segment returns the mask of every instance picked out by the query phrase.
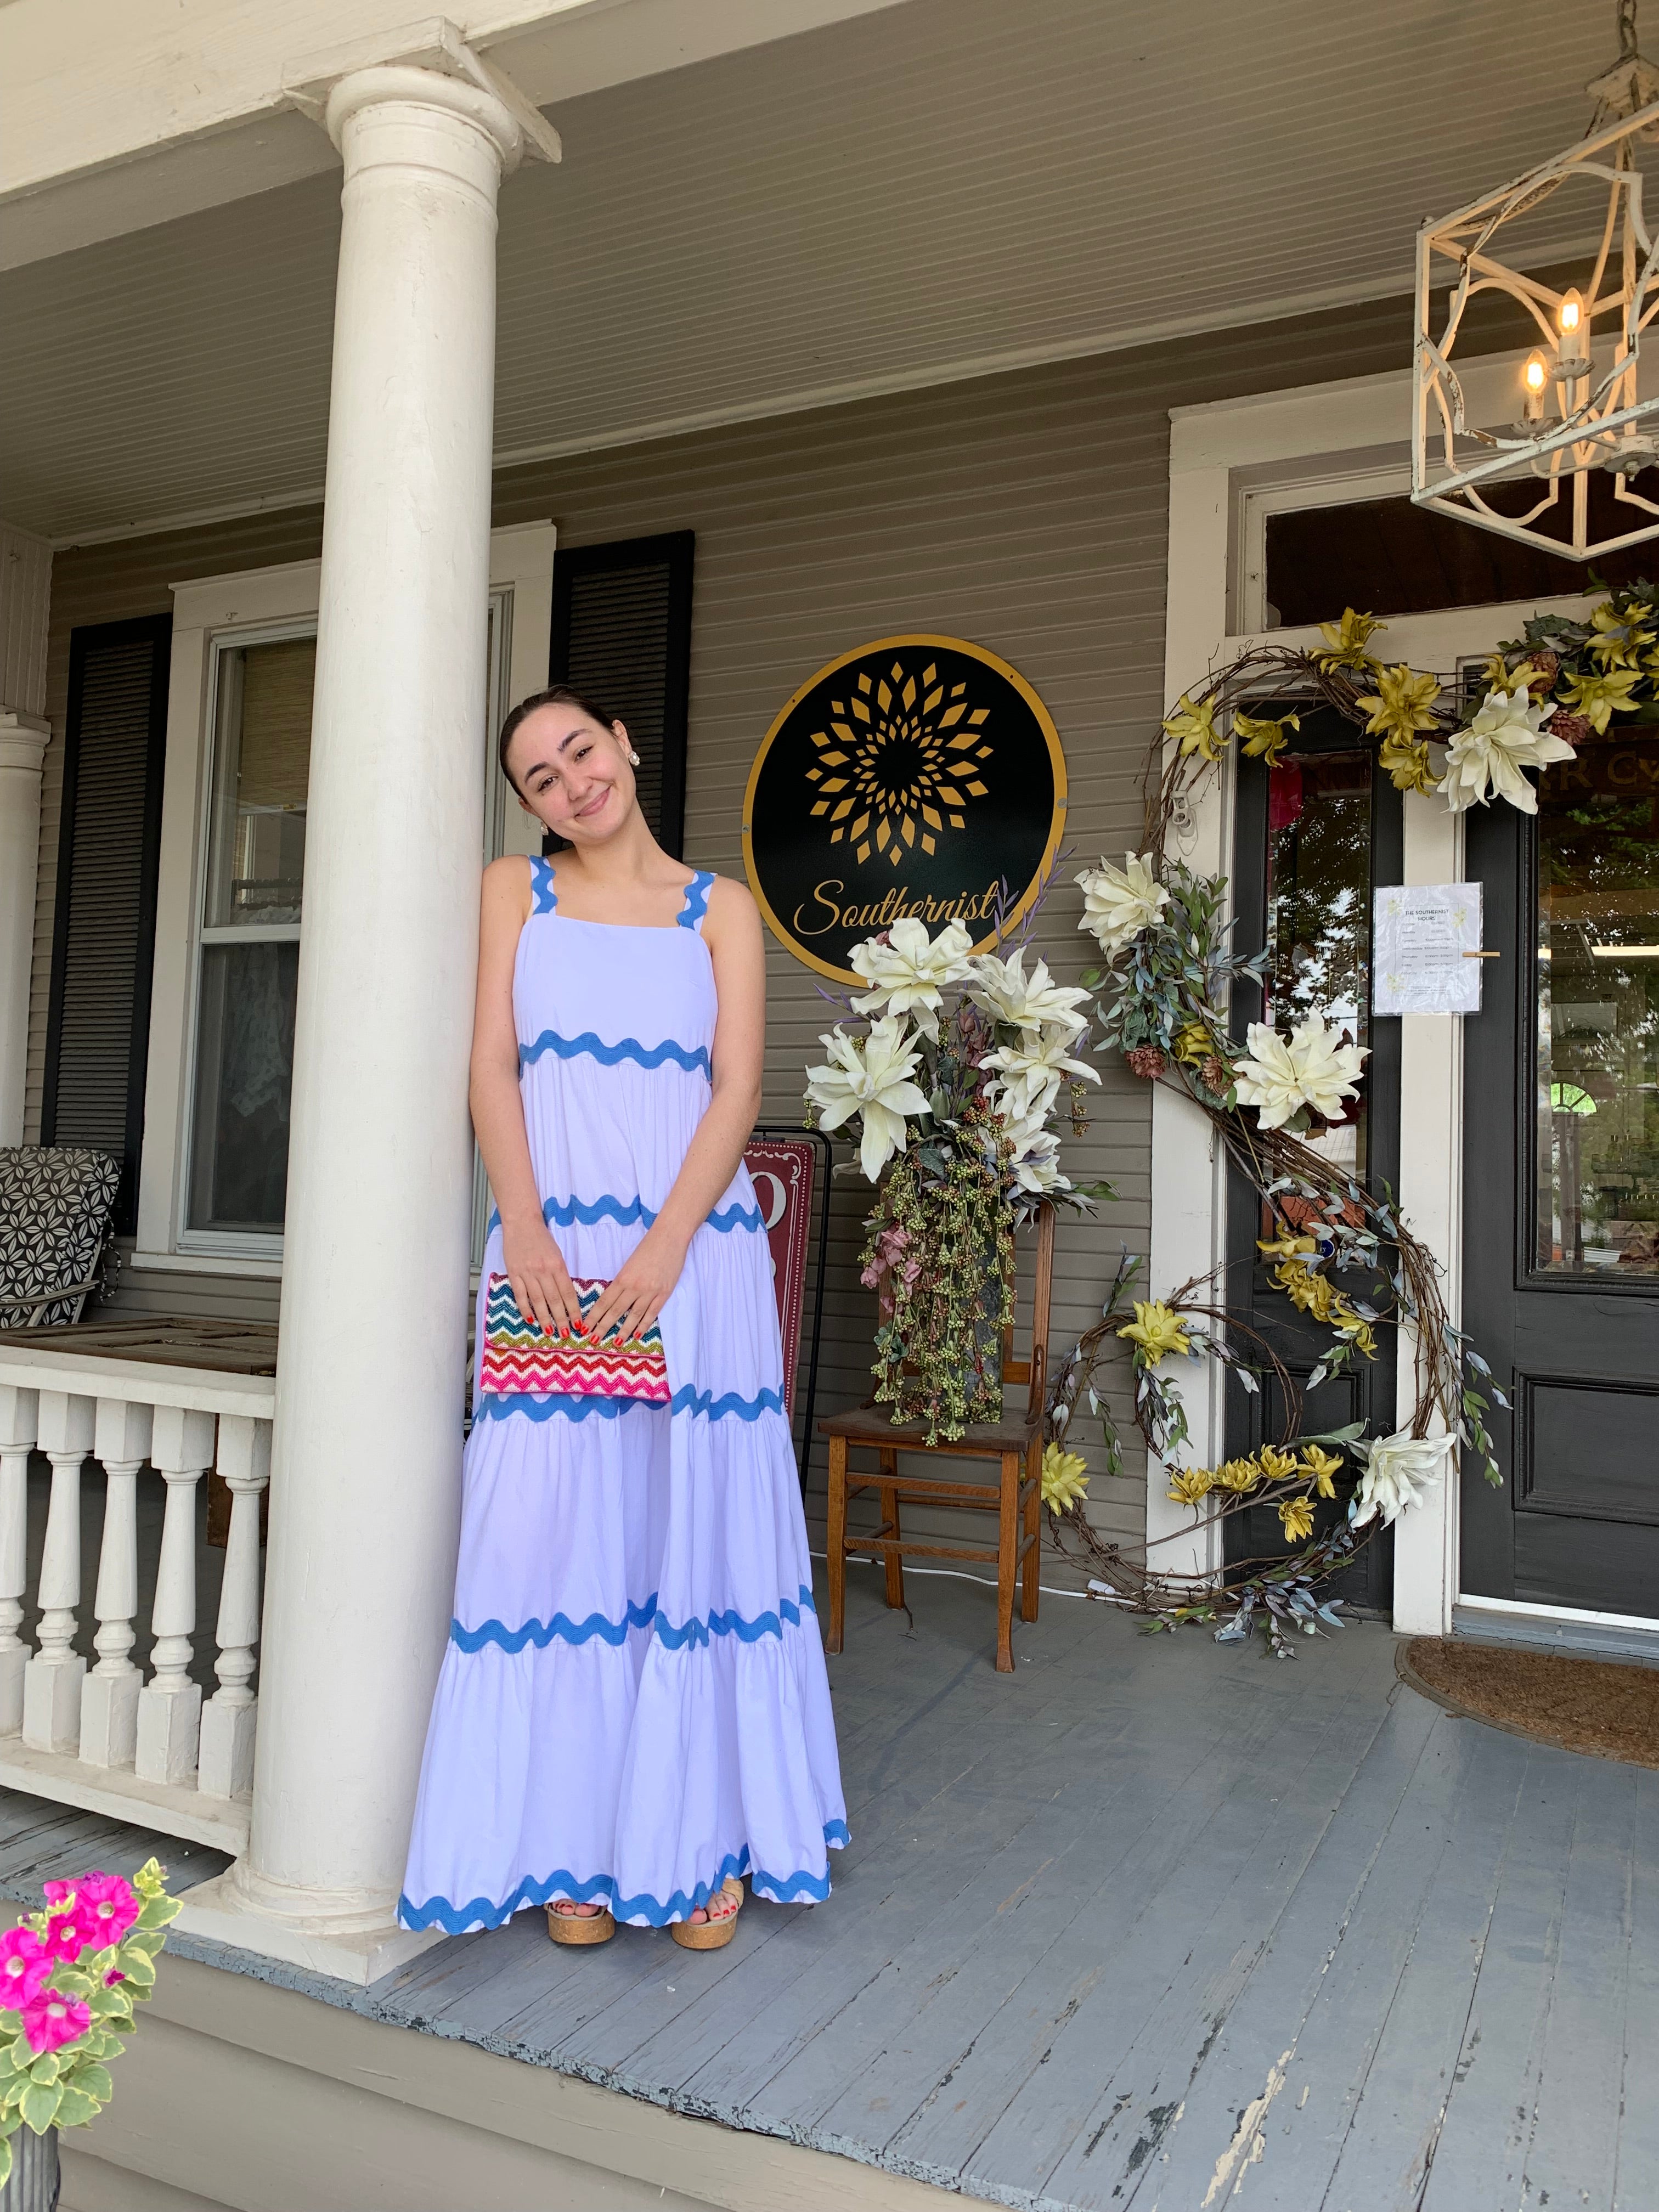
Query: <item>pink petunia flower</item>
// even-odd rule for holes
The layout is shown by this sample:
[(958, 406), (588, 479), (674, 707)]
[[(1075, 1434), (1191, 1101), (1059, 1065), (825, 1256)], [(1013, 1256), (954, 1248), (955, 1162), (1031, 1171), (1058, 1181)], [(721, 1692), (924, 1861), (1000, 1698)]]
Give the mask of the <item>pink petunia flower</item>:
[(55, 1960), (32, 1929), (21, 1925), (0, 1933), (0, 2004), (19, 2009), (33, 2002), (46, 1981)]
[(104, 1985), (107, 1988), (113, 1987), (123, 1982), (127, 1978), (124, 1972), (116, 1969), (110, 1969), (104, 1976)]
[(72, 1898), (66, 1905), (49, 1904), (46, 1932), (41, 1940), (43, 1947), (54, 1961), (60, 1960), (71, 1964), (77, 1960), (91, 1939), (89, 1930), (83, 1926), (78, 1906)]
[(39, 2056), (52, 2051), (84, 2033), (91, 2025), (90, 2006), (60, 1991), (47, 1989), (22, 2010), (23, 2031), (31, 2048)]
[(142, 1909), (141, 1900), (131, 1886), (123, 1877), (94, 1871), (82, 1877), (76, 1886), (77, 1913), (88, 1938), (100, 1948), (120, 1941), (138, 1918)]

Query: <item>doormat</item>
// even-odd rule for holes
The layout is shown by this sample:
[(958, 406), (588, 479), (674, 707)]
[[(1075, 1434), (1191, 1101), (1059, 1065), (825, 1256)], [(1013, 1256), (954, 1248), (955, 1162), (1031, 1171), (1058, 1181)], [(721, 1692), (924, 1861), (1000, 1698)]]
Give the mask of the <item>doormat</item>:
[(1447, 1709), (1540, 1741), (1594, 1755), (1659, 1769), (1659, 1668), (1454, 1639), (1417, 1638), (1397, 1647), (1396, 1670), (1408, 1684)]

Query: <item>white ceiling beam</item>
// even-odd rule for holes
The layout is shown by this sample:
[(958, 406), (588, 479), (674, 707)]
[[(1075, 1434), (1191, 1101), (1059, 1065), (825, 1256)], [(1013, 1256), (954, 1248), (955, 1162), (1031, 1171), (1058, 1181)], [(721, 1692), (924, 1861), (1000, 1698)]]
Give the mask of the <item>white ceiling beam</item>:
[[(286, 82), (298, 58), (349, 49), (364, 63), (404, 57), (411, 42), (407, 0), (13, 0), (0, 8), (0, 87), (4, 87), (0, 146), (0, 270), (20, 265), (279, 186), (337, 166), (332, 149), (297, 111)], [(538, 107), (899, 4), (897, 0), (480, 0), (453, 11), (457, 34)]]

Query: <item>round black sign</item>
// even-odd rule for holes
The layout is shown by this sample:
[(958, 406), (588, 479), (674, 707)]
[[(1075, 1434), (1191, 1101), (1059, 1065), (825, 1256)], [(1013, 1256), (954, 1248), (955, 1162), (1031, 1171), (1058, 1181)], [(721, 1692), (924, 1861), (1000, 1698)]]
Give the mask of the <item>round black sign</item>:
[(1066, 800), (1066, 770), (1058, 733), (1039, 697), (1011, 666), (981, 647), (956, 638), (909, 635), (870, 642), (827, 665), (793, 696), (770, 728), (750, 770), (744, 806), (744, 850), (749, 880), (773, 931), (801, 960), (837, 982), (860, 982), (847, 962), (850, 948), (905, 915), (920, 917), (934, 933), (953, 917), (967, 923), (978, 950), (994, 942), (1000, 893), (1005, 929), (1027, 908), (1061, 838)]

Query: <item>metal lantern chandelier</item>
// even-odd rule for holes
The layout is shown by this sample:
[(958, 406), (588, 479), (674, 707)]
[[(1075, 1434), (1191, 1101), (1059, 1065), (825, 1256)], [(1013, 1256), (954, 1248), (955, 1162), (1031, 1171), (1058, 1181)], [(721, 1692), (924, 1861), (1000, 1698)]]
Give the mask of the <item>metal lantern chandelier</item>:
[[(1573, 561), (1586, 562), (1659, 535), (1659, 502), (1637, 488), (1641, 473), (1659, 461), (1649, 418), (1659, 407), (1659, 370), (1650, 359), (1649, 396), (1643, 396), (1642, 352), (1645, 328), (1659, 305), (1659, 255), (1644, 218), (1638, 142), (1659, 140), (1659, 72), (1637, 52), (1634, 0), (1619, 0), (1620, 61), (1586, 88), (1597, 104), (1588, 136), (1576, 146), (1444, 219), (1426, 222), (1419, 234), (1412, 496), (1414, 502)], [(1513, 421), (1479, 428), (1453, 359), (1471, 301), (1489, 291), (1507, 295), (1537, 325), (1537, 343), (1516, 363)], [(1585, 261), (1588, 281), (1562, 291), (1509, 262), (1517, 224), (1549, 202), (1576, 227), (1592, 203), (1600, 241)], [(1591, 518), (1591, 479), (1610, 474), (1614, 507)], [(1496, 486), (1537, 486), (1535, 501), (1510, 494), (1496, 507), (1486, 495)], [(1439, 331), (1432, 323), (1435, 290), (1450, 287)]]

